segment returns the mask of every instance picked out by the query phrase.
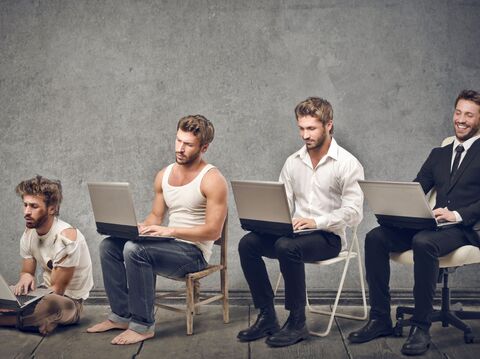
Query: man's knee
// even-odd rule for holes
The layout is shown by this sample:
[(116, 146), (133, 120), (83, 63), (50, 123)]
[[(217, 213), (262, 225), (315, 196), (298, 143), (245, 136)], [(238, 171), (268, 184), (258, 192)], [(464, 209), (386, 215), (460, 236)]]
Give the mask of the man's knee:
[(380, 248), (385, 248), (386, 242), (388, 240), (387, 235), (384, 230), (383, 227), (376, 227), (367, 233), (365, 239), (365, 252), (368, 253), (373, 253), (377, 252)]
[(132, 259), (136, 259), (140, 257), (141, 257), (141, 253), (143, 252), (143, 247), (140, 243), (132, 241), (127, 241), (124, 246), (123, 250), (123, 254), (124, 260)]
[(111, 254), (116, 250), (116, 247), (115, 238), (111, 237), (108, 237), (103, 239), (100, 243), (99, 248), (100, 257)]
[(238, 245), (238, 250), (241, 257), (243, 256), (247, 256), (255, 252), (259, 238), (258, 237), (255, 233), (250, 232), (241, 238)]
[(412, 239), (412, 248), (414, 252), (414, 256), (416, 254), (428, 253), (432, 254), (437, 255), (438, 249), (433, 238), (432, 237), (431, 232), (427, 231), (421, 231), (416, 234)]
[(285, 238), (283, 237), (278, 239), (275, 243), (274, 247), (275, 251), (276, 254), (279, 259), (284, 258), (291, 257), (291, 256), (296, 254), (297, 245), (296, 245), (295, 241), (290, 238)]
[(59, 300), (60, 296), (56, 294), (51, 294), (44, 296), (38, 304), (36, 309), (40, 311), (47, 316), (58, 315), (60, 314), (62, 309), (63, 309), (61, 304)]

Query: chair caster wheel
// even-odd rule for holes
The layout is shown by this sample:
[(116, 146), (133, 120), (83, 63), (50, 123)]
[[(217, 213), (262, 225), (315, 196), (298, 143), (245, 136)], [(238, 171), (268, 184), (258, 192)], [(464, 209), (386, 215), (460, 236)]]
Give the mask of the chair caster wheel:
[(396, 337), (402, 337), (403, 335), (403, 327), (397, 323), (393, 329), (393, 336)]
[(472, 333), (468, 333), (464, 334), (464, 340), (466, 344), (470, 344), (474, 342), (474, 337)]

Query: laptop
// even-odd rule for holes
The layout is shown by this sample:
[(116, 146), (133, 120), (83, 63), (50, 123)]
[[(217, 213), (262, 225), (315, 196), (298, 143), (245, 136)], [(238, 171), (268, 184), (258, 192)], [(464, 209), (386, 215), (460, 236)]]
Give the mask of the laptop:
[(5, 309), (11, 309), (17, 311), (24, 308), (30, 304), (40, 299), (44, 296), (52, 292), (52, 289), (42, 288), (38, 288), (32, 291), (25, 295), (20, 295), (16, 296), (13, 292), (13, 289), (8, 284), (5, 280), (1, 274), (0, 276), (0, 308)]
[(287, 196), (284, 184), (279, 182), (259, 181), (231, 181), (235, 201), (241, 225), (244, 230), (281, 236), (294, 237), (320, 231), (315, 229), (307, 229), (294, 231), (293, 227), (291, 214), (288, 203)]
[(433, 229), (457, 224), (459, 222), (437, 222), (432, 210), (429, 205), (420, 183), (416, 182), (367, 181), (365, 180), (358, 181), (369, 207), (373, 210), (379, 224), (387, 226), (392, 226), (401, 228), (422, 229)]
[(97, 229), (97, 232), (103, 235), (132, 240), (142, 240), (146, 239), (165, 240), (171, 240), (176, 239), (173, 237), (156, 236), (146, 235), (140, 235), (138, 231), (137, 221), (134, 208), (133, 200), (130, 189), (130, 184), (125, 182), (88, 182), (87, 184)]

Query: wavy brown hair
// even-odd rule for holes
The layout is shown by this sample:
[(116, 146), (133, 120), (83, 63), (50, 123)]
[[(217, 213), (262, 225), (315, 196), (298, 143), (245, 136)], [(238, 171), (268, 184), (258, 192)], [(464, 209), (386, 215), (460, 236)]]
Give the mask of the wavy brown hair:
[(51, 206), (55, 206), (55, 215), (58, 216), (61, 202), (63, 198), (62, 193), (62, 186), (60, 180), (51, 180), (40, 175), (38, 175), (33, 178), (21, 182), (16, 186), (15, 190), (18, 195), (23, 198), (26, 195), (41, 196), (43, 197), (47, 207)]

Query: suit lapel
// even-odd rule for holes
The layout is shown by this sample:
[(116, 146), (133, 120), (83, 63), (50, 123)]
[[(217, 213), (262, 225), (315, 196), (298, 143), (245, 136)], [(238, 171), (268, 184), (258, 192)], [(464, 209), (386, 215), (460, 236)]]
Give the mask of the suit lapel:
[(442, 167), (441, 172), (447, 182), (447, 184), (450, 180), (451, 164), (453, 147), (453, 143), (441, 148), (444, 151), (442, 152), (441, 165)]
[[(465, 170), (469, 165), (471, 161), (475, 158), (480, 151), (480, 141), (476, 140), (467, 152), (458, 169), (454, 176), (451, 180), (450, 185), (447, 192), (449, 192), (457, 182), (459, 178), (460, 178)], [(451, 161), (451, 156), (450, 159)]]

